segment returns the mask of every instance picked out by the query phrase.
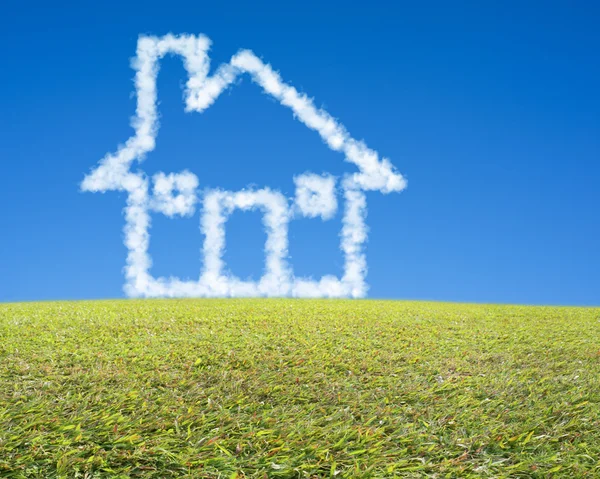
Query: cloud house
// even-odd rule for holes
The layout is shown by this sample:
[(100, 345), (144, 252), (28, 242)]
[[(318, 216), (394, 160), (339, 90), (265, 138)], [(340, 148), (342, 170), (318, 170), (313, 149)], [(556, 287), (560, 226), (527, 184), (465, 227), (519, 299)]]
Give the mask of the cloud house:
[[(367, 237), (365, 191), (398, 192), (405, 188), (406, 182), (391, 163), (361, 141), (354, 140), (341, 124), (324, 110), (316, 108), (311, 99), (283, 81), (279, 74), (249, 50), (241, 50), (209, 76), (210, 60), (208, 55), (210, 40), (204, 35), (167, 35), (162, 37), (140, 36), (134, 61), (137, 108), (132, 124), (135, 132), (115, 153), (107, 154), (83, 180), (81, 190), (90, 192), (123, 191), (127, 193), (125, 212), (125, 244), (128, 250), (125, 291), (130, 296), (155, 297), (272, 296), (321, 297), (364, 297), (367, 290), (365, 279), (367, 269), (364, 247)], [(154, 148), (158, 130), (156, 82), (160, 61), (167, 53), (181, 56), (188, 75), (185, 91), (185, 110), (191, 112), (204, 112), (241, 75), (248, 74), (257, 85), (274, 98), (308, 128), (319, 134), (327, 147), (341, 154), (352, 170), (340, 178), (326, 174), (304, 173), (294, 177), (295, 195), (291, 200), (274, 188), (246, 189), (240, 191), (208, 190), (200, 195), (198, 178), (188, 171), (155, 174), (150, 178), (141, 171), (132, 172), (132, 163), (143, 160)], [(151, 213), (161, 213), (170, 217), (193, 215), (201, 203), (201, 229), (204, 235), (202, 270), (197, 281), (183, 281), (178, 278), (153, 277), (150, 272), (152, 262), (148, 252), (150, 237)], [(340, 247), (344, 255), (344, 271), (341, 278), (328, 275), (317, 280), (295, 277), (288, 261), (288, 223), (299, 217), (330, 219), (339, 207), (343, 209)], [(265, 272), (258, 281), (245, 281), (225, 273), (223, 260), (227, 218), (235, 209), (244, 210), (257, 209), (261, 211), (267, 238), (265, 246)], [(342, 205), (338, 205), (336, 192), (341, 192)]]

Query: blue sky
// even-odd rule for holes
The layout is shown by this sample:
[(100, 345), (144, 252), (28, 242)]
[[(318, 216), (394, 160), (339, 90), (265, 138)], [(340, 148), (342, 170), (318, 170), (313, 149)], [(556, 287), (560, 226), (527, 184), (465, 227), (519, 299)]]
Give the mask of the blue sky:
[[(79, 3), (58, 7), (8, 0), (0, 20), (2, 75), (0, 82), (0, 232), (0, 301), (121, 297), (126, 250), (122, 242), (124, 193), (79, 193), (79, 183), (97, 161), (133, 134), (128, 122), (136, 107), (129, 59), (134, 55), (138, 34), (204, 33), (212, 39), (212, 66), (228, 60), (239, 48), (249, 48), (346, 126), (350, 133), (390, 159), (408, 179), (408, 189), (398, 194), (368, 193), (370, 234), (367, 246), (369, 297), (550, 304), (600, 304), (600, 252), (598, 248), (600, 191), (600, 81), (598, 7), (592, 2), (421, 2), (315, 3), (256, 2), (240, 4), (127, 2)], [(156, 148), (141, 166), (148, 173), (189, 169), (198, 175), (201, 186), (237, 189), (249, 184), (275, 187), (292, 196), (294, 175), (308, 171), (341, 174), (354, 168), (246, 78), (225, 94), (206, 113), (183, 113), (182, 91), (186, 74), (178, 58), (165, 59), (158, 79), (161, 122)], [(154, 275), (198, 276), (202, 240), (198, 214), (188, 220), (154, 216), (151, 243)], [(337, 244), (340, 218), (325, 222), (313, 219), (294, 221), (290, 227), (290, 261), (299, 275), (340, 274), (343, 259)], [(262, 270), (264, 234), (258, 213), (235, 213), (227, 225), (226, 262), (236, 276), (257, 278)]]

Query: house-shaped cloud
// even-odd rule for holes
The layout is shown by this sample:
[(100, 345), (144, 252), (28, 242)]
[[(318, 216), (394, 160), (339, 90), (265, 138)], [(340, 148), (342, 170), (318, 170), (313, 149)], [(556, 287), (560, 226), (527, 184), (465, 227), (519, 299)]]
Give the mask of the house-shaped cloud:
[[(367, 236), (365, 191), (400, 192), (407, 184), (389, 161), (350, 136), (346, 129), (325, 111), (316, 108), (311, 100), (283, 81), (278, 73), (248, 50), (241, 50), (209, 76), (210, 61), (208, 55), (210, 40), (204, 35), (167, 35), (163, 37), (141, 36), (138, 41), (137, 55), (134, 61), (137, 108), (132, 125), (136, 133), (114, 153), (106, 155), (81, 183), (82, 191), (102, 191), (115, 190), (127, 192), (125, 242), (128, 249), (125, 292), (131, 296), (192, 296), (196, 297), (233, 296), (363, 297), (368, 290), (365, 282), (366, 266), (364, 246)], [(187, 171), (166, 174), (159, 173), (150, 178), (142, 172), (131, 170), (132, 162), (144, 160), (146, 154), (154, 149), (158, 130), (156, 81), (161, 58), (170, 53), (181, 56), (188, 75), (185, 93), (185, 110), (201, 112), (211, 106), (221, 93), (233, 83), (238, 76), (246, 73), (268, 94), (290, 109), (298, 120), (319, 134), (328, 147), (343, 154), (346, 161), (355, 165), (359, 169), (340, 178), (307, 173), (295, 177), (296, 190), (295, 199), (289, 200), (277, 190), (268, 188), (237, 191), (209, 190), (199, 198), (197, 176)], [(205, 237), (203, 246), (204, 262), (198, 281), (183, 281), (177, 278), (155, 278), (150, 274), (151, 260), (148, 253), (151, 212), (158, 212), (169, 216), (194, 214), (198, 202), (202, 202), (201, 227)], [(329, 218), (338, 210), (336, 193), (340, 188), (344, 202), (343, 227), (340, 235), (345, 267), (343, 277), (326, 276), (317, 281), (295, 277), (287, 259), (289, 222), (298, 216)], [(228, 215), (235, 209), (254, 209), (261, 209), (267, 234), (265, 272), (259, 282), (245, 281), (223, 273), (223, 253), (225, 245), (225, 225)]]

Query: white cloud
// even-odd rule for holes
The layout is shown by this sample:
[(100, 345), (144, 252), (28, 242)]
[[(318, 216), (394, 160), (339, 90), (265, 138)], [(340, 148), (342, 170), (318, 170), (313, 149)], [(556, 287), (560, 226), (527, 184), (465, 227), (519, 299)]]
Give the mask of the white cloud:
[[(237, 192), (229, 192), (218, 190), (208, 191), (204, 197), (204, 211), (202, 217), (201, 229), (205, 236), (204, 249), (204, 270), (200, 280), (208, 289), (213, 285), (218, 285), (215, 295), (224, 296), (254, 295), (277, 296), (290, 295), (291, 272), (287, 263), (289, 210), (287, 199), (280, 193), (266, 188), (259, 190), (244, 190)], [(267, 235), (265, 247), (265, 271), (258, 283), (244, 282), (235, 277), (226, 275), (222, 258), (225, 247), (225, 224), (227, 217), (236, 209), (244, 210), (259, 209), (263, 210), (263, 222)]]
[[(186, 170), (180, 173), (171, 173), (167, 175), (162, 172), (157, 173), (153, 177), (153, 197), (151, 201), (151, 205), (154, 210), (172, 218), (174, 215), (191, 216), (195, 211), (195, 206), (198, 199), (196, 190), (198, 186), (199, 182), (196, 175)], [(174, 195), (175, 190), (179, 193)]]
[(335, 178), (330, 175), (319, 175), (308, 173), (294, 177), (294, 182), (296, 186), (296, 192), (295, 203), (300, 213), (305, 216), (312, 218), (319, 216), (326, 220), (331, 219), (334, 215), (337, 209), (337, 201), (335, 187)]
[[(240, 51), (208, 78), (210, 40), (204, 36), (183, 35), (175, 36), (170, 34), (162, 37), (141, 36), (138, 41), (137, 54), (133, 62), (137, 100), (136, 114), (132, 121), (135, 134), (113, 154), (106, 155), (95, 169), (86, 176), (80, 186), (83, 191), (102, 192), (112, 190), (127, 191), (128, 197), (125, 212), (125, 244), (128, 249), (125, 291), (132, 296), (216, 296), (260, 295), (269, 296), (347, 296), (360, 297), (366, 295), (364, 243), (367, 239), (365, 190), (377, 190), (384, 193), (401, 191), (407, 184), (389, 161), (360, 141), (353, 139), (342, 125), (325, 111), (315, 107), (311, 99), (283, 81), (278, 73), (247, 49)], [(158, 128), (156, 81), (160, 59), (169, 53), (182, 56), (188, 76), (185, 91), (186, 110), (201, 112), (210, 106), (223, 91), (231, 85), (240, 74), (248, 73), (254, 81), (283, 105), (290, 108), (298, 120), (318, 133), (329, 147), (344, 154), (345, 160), (356, 165), (359, 171), (346, 176), (342, 183), (345, 206), (341, 236), (341, 248), (345, 255), (345, 273), (341, 279), (326, 275), (318, 281), (294, 278), (286, 261), (288, 244), (287, 225), (291, 217), (288, 202), (280, 193), (267, 189), (236, 192), (212, 191), (204, 196), (201, 229), (206, 238), (203, 246), (204, 270), (198, 281), (185, 282), (175, 278), (153, 278), (150, 274), (151, 260), (148, 254), (150, 219), (149, 210), (158, 211), (168, 216), (193, 214), (197, 200), (198, 178), (190, 172), (156, 174), (151, 195), (148, 178), (143, 172), (133, 173), (130, 168), (134, 160), (143, 161), (146, 155), (154, 149)], [(222, 256), (225, 244), (225, 225), (228, 214), (235, 208), (246, 209), (260, 208), (264, 212), (263, 220), (267, 233), (265, 273), (258, 283), (246, 282), (224, 274)], [(336, 211), (335, 180), (330, 176), (302, 175), (295, 178), (297, 189), (295, 205), (303, 215), (330, 219)]]

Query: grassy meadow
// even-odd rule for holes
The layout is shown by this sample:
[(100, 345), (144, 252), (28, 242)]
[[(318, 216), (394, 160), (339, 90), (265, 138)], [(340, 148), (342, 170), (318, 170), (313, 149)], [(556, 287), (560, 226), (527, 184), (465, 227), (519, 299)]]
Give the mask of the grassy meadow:
[(0, 478), (307, 478), (316, 477), (497, 478), (600, 477), (600, 309), (378, 301), (237, 299), (233, 300), (144, 300), (0, 304)]

